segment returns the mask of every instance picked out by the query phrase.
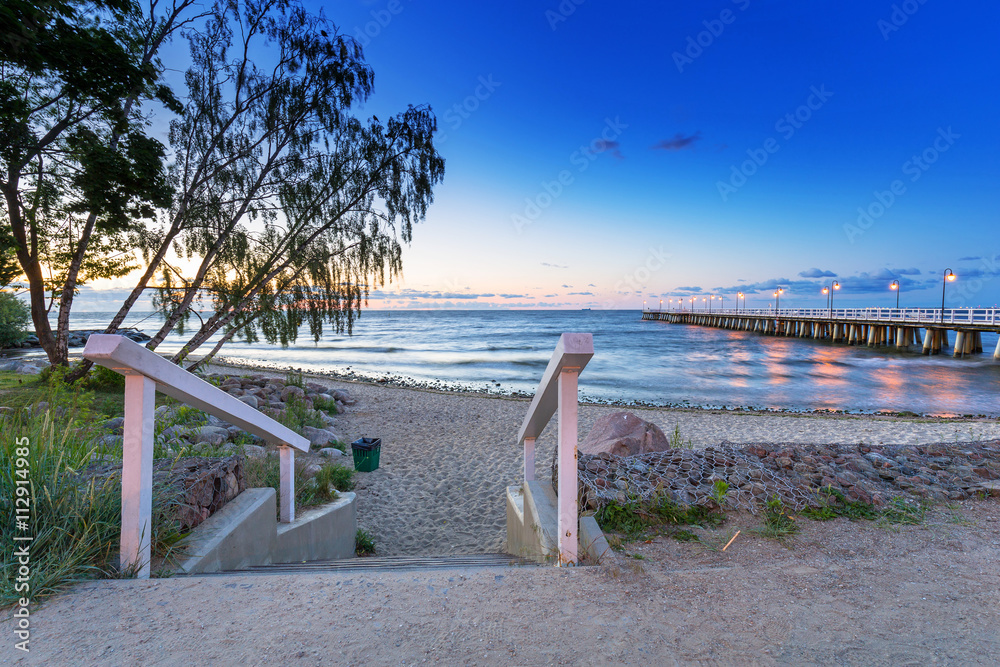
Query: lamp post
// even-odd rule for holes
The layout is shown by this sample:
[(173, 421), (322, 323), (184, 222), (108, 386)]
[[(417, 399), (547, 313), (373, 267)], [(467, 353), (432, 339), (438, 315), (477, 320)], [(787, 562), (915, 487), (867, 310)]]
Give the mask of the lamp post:
[(691, 306), (691, 311), (694, 312), (695, 308), (694, 309), (694, 305), (696, 301), (696, 297), (692, 297), (690, 298)]
[(659, 311), (657, 312), (662, 312), (662, 305), (663, 301), (661, 298), (659, 301)]
[(942, 298), (941, 313), (941, 323), (943, 323), (944, 319), (945, 296), (946, 286), (948, 282), (953, 282), (956, 278), (955, 274), (953, 273), (951, 269), (946, 269), (943, 276)]
[(840, 289), (840, 285), (838, 281), (834, 281), (831, 286), (830, 292), (829, 315), (830, 319), (832, 319), (832, 313), (834, 301), (834, 292)]
[(720, 311), (724, 310), (724, 295), (721, 295), (719, 296), (720, 300)]
[(826, 295), (826, 304), (828, 308), (828, 312), (830, 308), (830, 291), (829, 287), (825, 286), (822, 289), (822, 294)]
[(743, 307), (745, 308), (746, 307), (745, 302), (745, 297), (744, 293), (738, 291), (737, 296), (737, 313), (741, 312), (740, 311), (740, 307), (739, 302), (741, 297), (743, 299), (744, 303)]
[(707, 310), (708, 306), (708, 304), (707, 297), (702, 297), (703, 303), (703, 308)]
[(897, 292), (896, 293), (896, 309), (899, 309), (900, 285), (899, 280), (893, 280), (890, 285), (890, 290)]
[(773, 294), (775, 298), (775, 307), (776, 313), (780, 308), (780, 296), (783, 292), (783, 288), (778, 287)]

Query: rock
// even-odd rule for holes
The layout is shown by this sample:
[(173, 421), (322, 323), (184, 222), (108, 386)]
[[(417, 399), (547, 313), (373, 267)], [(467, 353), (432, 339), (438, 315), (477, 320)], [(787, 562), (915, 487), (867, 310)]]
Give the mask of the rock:
[(154, 411), (154, 416), (156, 420), (169, 421), (173, 420), (176, 415), (176, 409), (172, 406), (164, 405), (157, 407)]
[(321, 411), (317, 411), (321, 418), (328, 427), (333, 427), (336, 423), (335, 418), (325, 412), (320, 410)]
[(245, 456), (249, 458), (264, 458), (266, 455), (266, 451), (264, 447), (257, 445), (244, 445), (242, 449)]
[(0, 362), (0, 371), (16, 371), (21, 364), (21, 362), (14, 360)]
[(97, 444), (102, 447), (121, 448), (123, 444), (123, 436), (111, 434), (100, 437), (96, 441)]
[(242, 397), (244, 394), (244, 390), (239, 387), (231, 387), (225, 390), (232, 396), (237, 397)]
[(338, 449), (330, 447), (326, 447), (319, 450), (318, 454), (322, 457), (335, 458), (341, 457), (345, 454)]
[(625, 456), (670, 450), (670, 443), (660, 428), (628, 412), (617, 412), (598, 418), (590, 432), (579, 447), (579, 452), (585, 454), (609, 453), (613, 455)]
[(103, 428), (114, 434), (120, 435), (123, 433), (124, 421), (124, 417), (119, 417), (106, 420), (102, 425)]
[(305, 391), (301, 388), (293, 385), (289, 385), (282, 390), (280, 396), (282, 402), (286, 402), (293, 396), (300, 399), (305, 398)]
[(224, 428), (216, 426), (203, 426), (192, 431), (192, 435), (197, 442), (207, 442), (213, 445), (219, 445), (227, 441), (230, 436), (229, 432)]
[(331, 442), (341, 440), (336, 434), (326, 429), (319, 429), (308, 426), (303, 427), (303, 435), (309, 439), (312, 447), (317, 448), (323, 448)]
[(348, 406), (352, 406), (356, 404), (356, 401), (347, 393), (343, 391), (337, 389), (333, 389), (328, 391), (334, 398), (335, 400), (344, 404)]
[(305, 479), (312, 479), (322, 470), (322, 466), (318, 464), (314, 463), (310, 463), (303, 466), (302, 473)]

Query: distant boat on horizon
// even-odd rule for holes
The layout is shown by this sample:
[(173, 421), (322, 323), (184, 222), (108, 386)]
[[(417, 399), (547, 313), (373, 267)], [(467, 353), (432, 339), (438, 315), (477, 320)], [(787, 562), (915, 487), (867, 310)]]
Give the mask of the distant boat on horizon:
[(593, 309), (589, 308), (583, 308), (580, 310), (585, 311), (590, 311)]

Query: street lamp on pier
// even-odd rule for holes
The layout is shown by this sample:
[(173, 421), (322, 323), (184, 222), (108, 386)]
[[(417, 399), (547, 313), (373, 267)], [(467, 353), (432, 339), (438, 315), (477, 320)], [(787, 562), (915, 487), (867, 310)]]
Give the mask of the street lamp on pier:
[(829, 316), (832, 320), (832, 313), (834, 302), (834, 292), (840, 289), (840, 285), (838, 281), (834, 281), (831, 286), (830, 293), (829, 312)]
[(662, 305), (663, 301), (661, 298), (659, 301), (659, 312), (662, 312)]
[(773, 294), (775, 298), (775, 307), (776, 313), (780, 308), (780, 295), (784, 292), (783, 288), (778, 287)]
[(899, 310), (900, 285), (899, 280), (893, 280), (890, 285), (890, 290), (897, 292), (896, 293), (896, 309)]
[(696, 301), (696, 297), (691, 296), (693, 297), (690, 298), (691, 306), (691, 311), (694, 312), (694, 305)]
[(948, 282), (952, 282), (956, 279), (956, 275), (952, 271), (951, 269), (946, 269), (943, 276), (942, 298), (941, 313), (941, 323), (943, 323), (944, 319), (945, 296), (946, 286)]
[(742, 297), (744, 303), (743, 305), (744, 309), (746, 308), (745, 299), (745, 294), (741, 292), (737, 292), (737, 312), (741, 311), (740, 310), (739, 302)]
[(823, 293), (826, 297), (828, 312), (830, 308), (830, 291), (829, 287), (825, 286), (822, 289), (822, 295)]

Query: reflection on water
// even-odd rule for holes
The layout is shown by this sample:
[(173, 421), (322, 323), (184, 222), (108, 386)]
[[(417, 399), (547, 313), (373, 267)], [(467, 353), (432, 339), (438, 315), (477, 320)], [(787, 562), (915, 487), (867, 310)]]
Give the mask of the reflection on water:
[[(997, 335), (984, 335), (985, 355), (958, 360), (946, 356), (926, 357), (804, 339), (768, 337), (750, 333), (640, 320), (635, 311), (369, 311), (356, 323), (354, 336), (326, 334), (315, 345), (304, 327), (298, 345), (289, 348), (233, 341), (222, 352), (233, 360), (315, 371), (353, 371), (372, 377), (395, 374), (425, 382), (442, 381), (482, 388), (499, 383), (504, 391), (534, 391), (561, 332), (592, 332), (595, 340), (595, 357), (580, 378), (581, 393), (592, 398), (656, 403), (805, 410), (908, 411), (919, 413), (1000, 415), (996, 389), (1000, 384), (1000, 364), (991, 361)], [(74, 316), (73, 328), (100, 328), (110, 317), (104, 314)], [(179, 349), (182, 339), (172, 337), (160, 347), (163, 352)], [(160, 320), (152, 317), (141, 325), (148, 332), (158, 327)]]

